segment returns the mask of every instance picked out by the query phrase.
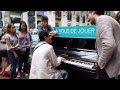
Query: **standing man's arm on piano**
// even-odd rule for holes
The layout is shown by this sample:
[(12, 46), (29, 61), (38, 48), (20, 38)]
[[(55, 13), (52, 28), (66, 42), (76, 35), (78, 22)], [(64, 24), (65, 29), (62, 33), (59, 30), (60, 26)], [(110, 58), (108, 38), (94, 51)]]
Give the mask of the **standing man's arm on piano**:
[(56, 32), (53, 27), (50, 25), (49, 26), (50, 30), (51, 30), (49, 34), (52, 36), (55, 36), (57, 34), (57, 30)]

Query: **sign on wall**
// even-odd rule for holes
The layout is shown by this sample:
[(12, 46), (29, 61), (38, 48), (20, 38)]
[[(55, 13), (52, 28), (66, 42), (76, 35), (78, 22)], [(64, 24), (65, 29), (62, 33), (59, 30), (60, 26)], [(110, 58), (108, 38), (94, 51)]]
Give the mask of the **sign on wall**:
[(35, 28), (35, 11), (29, 11), (28, 14), (28, 24), (30, 28)]
[(57, 36), (55, 37), (62, 37), (66, 38), (64, 37), (69, 38), (88, 38), (95, 39), (96, 37), (96, 26), (92, 25), (94, 26), (73, 26), (59, 27), (54, 27), (54, 30), (58, 32)]
[(38, 10), (37, 15), (42, 16), (44, 16), (44, 11), (39, 11)]

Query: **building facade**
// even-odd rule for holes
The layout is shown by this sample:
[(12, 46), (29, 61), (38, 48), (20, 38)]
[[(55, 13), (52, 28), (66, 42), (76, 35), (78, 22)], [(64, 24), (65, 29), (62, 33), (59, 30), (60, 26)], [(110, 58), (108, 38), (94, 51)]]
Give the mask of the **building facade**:
[[(6, 24), (10, 22), (16, 24), (14, 25), (18, 25), (21, 20), (26, 22), (29, 29), (30, 28), (37, 28), (37, 25), (40, 21), (41, 23), (41, 17), (44, 15), (48, 16), (49, 20), (49, 22), (48, 22), (51, 26), (55, 27), (56, 26), (77, 26), (90, 25), (90, 24), (87, 19), (87, 11), (0, 11), (0, 28)], [(114, 17), (115, 15), (116, 14), (112, 11), (107, 11), (104, 13)]]

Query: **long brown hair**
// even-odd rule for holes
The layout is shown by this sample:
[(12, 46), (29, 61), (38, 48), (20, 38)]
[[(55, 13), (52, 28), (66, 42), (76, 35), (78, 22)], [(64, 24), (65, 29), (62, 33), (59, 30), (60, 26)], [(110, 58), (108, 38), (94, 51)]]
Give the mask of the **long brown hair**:
[(19, 31), (21, 31), (21, 25), (24, 24), (26, 29), (25, 30), (27, 33), (27, 25), (25, 21), (21, 21), (20, 24)]
[(116, 16), (115, 18), (120, 25), (120, 11), (119, 11)]
[(5, 32), (4, 31), (5, 27), (9, 26), (7, 24), (3, 26), (2, 31), (2, 32), (7, 33)]
[[(13, 23), (9, 23), (7, 27), (7, 33), (10, 34), (11, 34), (10, 31), (13, 24), (14, 27), (14, 24)], [(16, 32), (14, 32), (15, 37), (16, 36)]]

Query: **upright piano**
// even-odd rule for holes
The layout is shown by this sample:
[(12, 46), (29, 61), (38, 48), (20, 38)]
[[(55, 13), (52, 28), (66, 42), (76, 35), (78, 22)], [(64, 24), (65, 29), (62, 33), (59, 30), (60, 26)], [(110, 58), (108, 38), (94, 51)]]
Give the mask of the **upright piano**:
[[(96, 63), (97, 53), (95, 49), (95, 38), (79, 38), (73, 37), (69, 35), (68, 37), (62, 37), (56, 36), (52, 38), (52, 43), (51, 43), (54, 48), (55, 52), (57, 56), (61, 56), (66, 58), (66, 61), (62, 62), (60, 66), (56, 68), (61, 69), (63, 69), (67, 71), (68, 73), (68, 79), (94, 79), (96, 75)], [(31, 49), (31, 55), (32, 55), (34, 47), (39, 43), (39, 41), (38, 34), (34, 34), (32, 35), (33, 41), (33, 43)]]
[(67, 61), (62, 62), (62, 64), (57, 68), (59, 69), (63, 69), (67, 71), (68, 73), (68, 79), (94, 79), (96, 75), (96, 63), (97, 53), (95, 49), (95, 39), (90, 39), (74, 38), (68, 38), (55, 37), (53, 38), (52, 39), (52, 44), (54, 48), (55, 52), (57, 56), (61, 56), (67, 59), (65, 60)]

